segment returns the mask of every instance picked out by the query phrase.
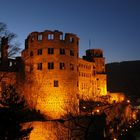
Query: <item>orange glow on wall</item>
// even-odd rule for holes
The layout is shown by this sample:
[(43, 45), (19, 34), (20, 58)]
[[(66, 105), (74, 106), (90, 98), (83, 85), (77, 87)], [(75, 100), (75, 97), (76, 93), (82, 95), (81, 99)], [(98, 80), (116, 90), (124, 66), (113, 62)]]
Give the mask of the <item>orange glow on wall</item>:
[(52, 93), (47, 96), (45, 97), (44, 95), (44, 98), (40, 98), (38, 99), (38, 103), (36, 108), (37, 108), (48, 117), (52, 119), (60, 118), (63, 114), (64, 116), (64, 110), (67, 103), (66, 101), (67, 101), (65, 96), (63, 95), (65, 94)]
[(30, 134), (29, 136), (29, 140), (65, 140), (63, 139), (67, 140), (68, 138), (67, 133), (68, 135), (68, 131), (67, 128), (66, 128), (60, 123), (56, 121), (52, 120), (49, 120), (45, 122), (40, 122), (38, 121), (26, 123), (22, 124), (23, 129), (26, 129), (30, 127), (33, 127), (33, 129)]
[(125, 100), (125, 95), (122, 93), (108, 93), (108, 94), (110, 97), (109, 101), (110, 103), (117, 102), (121, 102)]

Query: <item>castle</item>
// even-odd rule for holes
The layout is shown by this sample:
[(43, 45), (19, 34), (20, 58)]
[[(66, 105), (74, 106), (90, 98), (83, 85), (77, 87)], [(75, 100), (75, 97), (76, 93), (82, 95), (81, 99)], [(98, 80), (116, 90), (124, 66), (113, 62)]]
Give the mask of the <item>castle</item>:
[(105, 59), (103, 56), (103, 51), (100, 49), (90, 49), (86, 50), (86, 54), (83, 58), (79, 58), (79, 39), (76, 34), (68, 33), (64, 34), (58, 30), (52, 31), (47, 30), (43, 32), (34, 32), (30, 33), (25, 41), (25, 48), (22, 52), (20, 57), (16, 57), (16, 59), (8, 59), (8, 42), (6, 38), (2, 38), (1, 42), (1, 52), (0, 73), (0, 77), (1, 91), (8, 84), (14, 84), (17, 88), (19, 92), (24, 95), (28, 103), (31, 108), (35, 108), (45, 114), (51, 118), (58, 118), (62, 115), (66, 113), (66, 111), (74, 110), (73, 104), (78, 104), (79, 100), (97, 100), (102, 96), (107, 95), (106, 82), (105, 65)]

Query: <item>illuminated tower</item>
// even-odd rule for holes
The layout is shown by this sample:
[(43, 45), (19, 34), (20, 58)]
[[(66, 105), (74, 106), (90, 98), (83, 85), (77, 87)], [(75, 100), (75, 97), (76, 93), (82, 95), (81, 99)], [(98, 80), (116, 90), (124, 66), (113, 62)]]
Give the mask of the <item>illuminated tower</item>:
[(43, 32), (34, 32), (30, 33), (25, 42), (25, 48), (22, 52), (22, 57), (25, 64), (26, 88), (23, 89), (26, 91), (26, 98), (28, 99), (30, 106), (34, 107), (52, 118), (56, 118), (61, 116), (63, 111), (69, 103), (70, 100), (75, 97), (78, 92), (78, 71), (77, 67), (78, 63), (78, 50), (79, 38), (75, 34), (67, 33), (64, 36), (62, 32), (56, 30), (54, 31), (49, 31), (47, 30)]
[(99, 96), (101, 95), (105, 95), (107, 94), (107, 90), (106, 85), (107, 84), (106, 81), (105, 66), (105, 58), (103, 56), (103, 51), (100, 49), (90, 49), (86, 51), (86, 56), (83, 57), (83, 59), (89, 61), (89, 62), (93, 62), (95, 63), (96, 75), (97, 89), (96, 91)]

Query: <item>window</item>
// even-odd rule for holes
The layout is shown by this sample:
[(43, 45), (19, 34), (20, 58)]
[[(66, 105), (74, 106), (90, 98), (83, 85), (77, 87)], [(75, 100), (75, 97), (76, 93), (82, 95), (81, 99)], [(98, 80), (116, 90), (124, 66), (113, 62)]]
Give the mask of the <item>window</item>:
[(54, 48), (48, 48), (48, 54), (54, 54)]
[(72, 50), (70, 50), (70, 56), (74, 56), (74, 51)]
[(79, 46), (79, 41), (77, 41), (77, 46)]
[(60, 40), (63, 40), (63, 35), (60, 35)]
[(13, 64), (10, 60), (9, 65), (11, 68), (13, 65)]
[(70, 42), (73, 43), (74, 42), (74, 38), (72, 37), (70, 37)]
[(62, 62), (60, 62), (60, 68), (61, 70), (65, 69), (65, 64)]
[(32, 42), (36, 39), (35, 38), (33, 35), (31, 38), (31, 42)]
[(42, 41), (42, 34), (39, 34), (38, 37), (38, 41)]
[(54, 63), (52, 62), (48, 62), (48, 69), (54, 69)]
[(59, 85), (58, 80), (54, 80), (54, 87), (58, 87)]
[(30, 72), (34, 71), (33, 70), (33, 64), (31, 64), (30, 67)]
[(42, 63), (38, 63), (37, 65), (37, 69), (40, 70), (42, 70)]
[(74, 70), (74, 64), (70, 64), (70, 70)]
[(61, 55), (65, 55), (65, 49), (61, 48), (60, 49), (60, 53)]
[(37, 55), (38, 53), (38, 55), (42, 55), (42, 49), (38, 49)]
[(33, 56), (33, 51), (31, 51), (30, 54), (30, 56)]
[(52, 34), (48, 34), (48, 40), (53, 40), (54, 39), (54, 35)]

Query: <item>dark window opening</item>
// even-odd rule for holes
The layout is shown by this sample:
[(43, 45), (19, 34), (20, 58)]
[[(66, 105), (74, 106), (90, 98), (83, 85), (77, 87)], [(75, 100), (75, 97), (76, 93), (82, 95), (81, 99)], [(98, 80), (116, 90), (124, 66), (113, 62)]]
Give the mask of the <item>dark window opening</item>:
[(40, 70), (42, 70), (42, 63), (38, 63), (37, 65), (37, 69)]
[(30, 54), (30, 56), (33, 56), (33, 51), (31, 51)]
[(34, 71), (33, 70), (33, 64), (31, 64), (30, 67), (30, 72)]
[(31, 38), (31, 42), (32, 42), (36, 39), (35, 38), (33, 35)]
[(52, 62), (48, 62), (48, 69), (54, 69), (54, 63)]
[(70, 37), (70, 42), (73, 43), (74, 42), (74, 38), (72, 37)]
[(61, 70), (65, 69), (65, 64), (61, 62), (60, 63), (60, 68)]
[(38, 55), (42, 55), (42, 49), (38, 49), (37, 55), (38, 53)]
[(70, 56), (74, 56), (74, 51), (72, 50), (70, 50)]
[(74, 64), (70, 64), (70, 70), (74, 70)]
[(65, 49), (61, 48), (60, 49), (60, 53), (61, 55), (65, 55)]
[(59, 85), (58, 80), (54, 80), (54, 87), (58, 87)]
[(79, 41), (77, 41), (77, 46), (79, 46)]
[(48, 54), (54, 54), (54, 48), (48, 48)]

